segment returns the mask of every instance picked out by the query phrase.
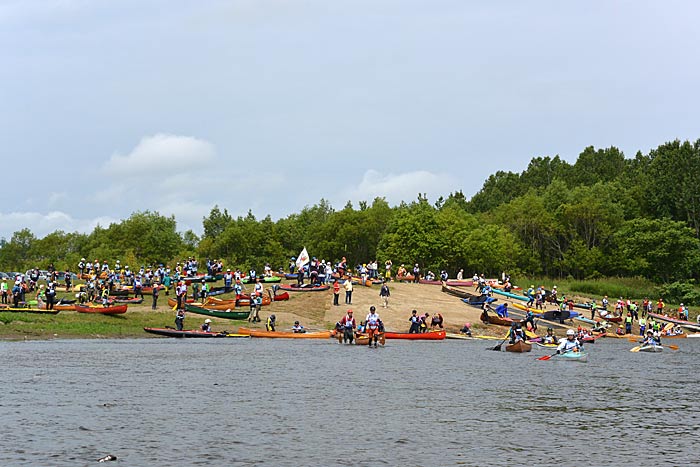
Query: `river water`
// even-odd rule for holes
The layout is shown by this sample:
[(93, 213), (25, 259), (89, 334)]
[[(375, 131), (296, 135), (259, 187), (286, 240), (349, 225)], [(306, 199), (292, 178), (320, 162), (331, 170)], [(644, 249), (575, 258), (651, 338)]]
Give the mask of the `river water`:
[(0, 466), (88, 466), (110, 453), (119, 459), (111, 465), (146, 466), (223, 466), (254, 465), (289, 466), (336, 465), (474, 466), (567, 465), (688, 465), (698, 463), (700, 416), (698, 371), (699, 339), (675, 340), (681, 350), (657, 354), (629, 353), (632, 344), (620, 339), (589, 345), (589, 363), (535, 360), (549, 348), (522, 355), (491, 351), (492, 341), (390, 342), (382, 349), (340, 345), (333, 341), (294, 341), (255, 339), (182, 340), (162, 339), (0, 342), (2, 377), (0, 384)]

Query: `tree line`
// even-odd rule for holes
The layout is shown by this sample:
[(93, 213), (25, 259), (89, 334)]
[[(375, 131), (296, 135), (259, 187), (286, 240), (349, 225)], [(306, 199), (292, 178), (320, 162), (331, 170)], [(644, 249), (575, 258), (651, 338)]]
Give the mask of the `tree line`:
[(14, 233), (9, 240), (0, 239), (0, 270), (20, 270), (53, 263), (57, 269), (74, 269), (80, 258), (115, 261), (135, 267), (170, 263), (188, 257), (222, 259), (228, 266), (259, 269), (268, 262), (275, 268), (283, 267), (305, 246), (312, 256), (338, 262), (344, 255), (353, 266), (376, 259), (381, 263), (390, 258), (395, 266), (419, 264), (422, 270), (447, 270), (453, 277), (460, 268), (468, 275), (477, 272), (492, 275), (505, 271), (515, 274), (582, 279), (613, 276), (638, 276), (665, 283), (697, 279), (700, 261), (700, 141), (670, 141), (649, 152), (628, 159), (615, 147), (604, 149), (586, 148), (572, 165), (557, 157), (534, 157), (523, 172), (500, 171), (490, 176), (470, 200), (460, 190), (432, 203), (421, 193), (416, 200), (391, 206), (382, 198), (359, 202), (356, 208), (350, 201), (338, 211), (325, 200), (275, 221), (268, 216), (258, 220), (253, 213), (233, 218), (226, 209), (215, 205), (204, 219), (201, 238), (191, 231), (178, 233), (176, 219), (148, 211), (134, 213), (127, 219), (85, 234), (57, 231), (38, 239), (28, 228)]

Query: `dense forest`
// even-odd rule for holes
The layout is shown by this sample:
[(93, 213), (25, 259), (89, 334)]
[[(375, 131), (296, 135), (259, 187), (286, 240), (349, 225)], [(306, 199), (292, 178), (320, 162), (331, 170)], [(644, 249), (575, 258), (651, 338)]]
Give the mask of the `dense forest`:
[(283, 266), (305, 246), (311, 255), (336, 262), (345, 255), (350, 265), (391, 259), (395, 265), (419, 263), (423, 270), (447, 270), (452, 277), (462, 267), (467, 276), (477, 272), (492, 276), (502, 271), (535, 276), (586, 278), (617, 276), (637, 276), (664, 283), (697, 280), (700, 257), (700, 142), (672, 141), (646, 153), (627, 158), (616, 148), (599, 149), (585, 148), (573, 165), (557, 157), (534, 157), (522, 173), (500, 171), (488, 177), (480, 191), (468, 200), (460, 190), (430, 203), (422, 193), (415, 200), (391, 207), (382, 197), (336, 210), (325, 200), (274, 222), (269, 216), (258, 220), (252, 212), (234, 219), (224, 207), (214, 206), (203, 220), (202, 238), (192, 232), (178, 233), (176, 219), (148, 211), (133, 213), (130, 218), (86, 234), (57, 231), (38, 239), (27, 227), (0, 241), (0, 270), (23, 270), (37, 266), (44, 268), (52, 261), (58, 269), (75, 269), (80, 257), (121, 262), (134, 266), (172, 262), (189, 256), (223, 259), (228, 266), (260, 269), (267, 261), (276, 268)]

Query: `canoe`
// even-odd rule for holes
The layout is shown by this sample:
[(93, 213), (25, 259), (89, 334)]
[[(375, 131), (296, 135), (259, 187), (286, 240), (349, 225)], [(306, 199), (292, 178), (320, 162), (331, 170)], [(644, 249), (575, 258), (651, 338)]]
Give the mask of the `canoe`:
[(400, 276), (396, 276), (395, 280), (400, 282), (402, 281), (413, 282), (414, 280), (414, 276), (411, 274), (406, 274), (408, 275)]
[(297, 284), (283, 284), (279, 286), (281, 290), (287, 291), (302, 292), (312, 292), (325, 291), (330, 289), (330, 286), (328, 285), (315, 286), (310, 284), (305, 284), (301, 286)]
[(268, 293), (271, 297), (273, 301), (284, 301), (289, 300), (290, 296), (288, 292), (285, 291), (285, 292), (274, 294), (268, 289)]
[(465, 304), (479, 308), (480, 308), (485, 304), (489, 304), (493, 303), (497, 301), (497, 299), (484, 295), (479, 296), (472, 296), (468, 298), (463, 298), (461, 299)]
[[(280, 283), (282, 279), (281, 277), (277, 277), (273, 276), (272, 277), (266, 276), (259, 277), (261, 276), (258, 277), (262, 283)], [(256, 280), (249, 278), (251, 277), (246, 277), (241, 280), (242, 283), (247, 284), (252, 284), (256, 282)]]
[(123, 314), (127, 312), (128, 305), (124, 305), (108, 306), (107, 307), (92, 305), (94, 306), (87, 305), (77, 304), (73, 306), (75, 306), (75, 310), (80, 313), (106, 314), (110, 315), (119, 314)]
[(300, 333), (281, 331), (250, 330), (249, 334), (251, 337), (262, 338), (294, 338), (301, 339), (299, 338), (308, 339), (328, 339), (331, 335), (330, 331), (324, 331)]
[(443, 284), (441, 290), (441, 291), (450, 295), (465, 299), (469, 299), (476, 296), (465, 290), (456, 288), (448, 285)]
[(686, 338), (689, 336), (685, 333), (681, 333), (683, 334), (668, 335), (662, 334), (661, 337), (665, 339), (678, 338)]
[(556, 355), (555, 358), (570, 361), (587, 362), (588, 353), (582, 352), (567, 352), (565, 353)]
[(663, 351), (663, 346), (659, 345), (649, 345), (645, 346), (640, 346), (638, 352), (650, 352), (654, 353)]
[(192, 313), (213, 317), (235, 320), (244, 320), (249, 318), (250, 311), (217, 310), (206, 308), (192, 304), (187, 303), (185, 306), (185, 310)]
[(679, 325), (691, 329), (695, 331), (700, 331), (700, 323), (696, 323), (689, 321), (682, 320), (662, 315), (655, 313), (648, 313), (648, 316), (653, 318), (659, 320)]
[(508, 352), (522, 353), (526, 352), (530, 352), (532, 348), (532, 344), (528, 343), (524, 341), (520, 340), (512, 344), (507, 344), (505, 350)]
[(481, 321), (487, 324), (491, 324), (505, 326), (511, 326), (514, 321), (510, 318), (503, 318), (494, 313), (490, 314), (485, 312), (480, 315)]
[(446, 282), (447, 287), (448, 286), (457, 287), (471, 287), (474, 285), (472, 280), (449, 280), (449, 278)]
[(154, 334), (168, 337), (185, 338), (239, 338), (250, 337), (247, 335), (224, 332), (206, 332), (199, 330), (186, 330), (180, 331), (172, 329), (152, 328), (144, 327), (144, 331)]
[(28, 308), (30, 307), (22, 308), (4, 307), (0, 308), (0, 312), (24, 313), (39, 314), (50, 314), (54, 315), (58, 314), (61, 310), (56, 309), (52, 310), (49, 310), (37, 308)]
[(446, 333), (446, 338), (448, 339), (463, 340), (472, 340), (476, 339), (476, 337), (472, 337), (465, 335), (467, 334), (450, 333)]
[(421, 284), (432, 285), (442, 285), (443, 283), (442, 281), (438, 280), (419, 279), (419, 283)]
[(446, 337), (446, 331), (431, 331), (423, 333), (412, 333), (390, 332), (384, 332), (386, 339), (392, 339), (415, 340), (444, 340)]
[(118, 296), (110, 296), (109, 298), (110, 302), (120, 304), (140, 304), (142, 303), (144, 299), (140, 297), (136, 298), (126, 298)]
[[(121, 286), (116, 288), (110, 292), (110, 295), (126, 295), (133, 294), (134, 290), (133, 286)], [(141, 288), (142, 295), (152, 295), (153, 289), (155, 287), (149, 286), (145, 286)], [(166, 288), (162, 285), (158, 285), (159, 290), (163, 290)]]
[(75, 304), (55, 304), (53, 308), (55, 309), (53, 310), (66, 311), (75, 311)]
[[(367, 346), (369, 343), (369, 335), (362, 333), (357, 333), (353, 342), (357, 345), (363, 345)], [(385, 333), (379, 333), (377, 342), (384, 347), (386, 340)], [(339, 341), (340, 343), (342, 338), (340, 338)]]
[(492, 291), (493, 293), (505, 296), (514, 299), (524, 301), (526, 302), (530, 300), (528, 297), (521, 295), (515, 294), (510, 292), (506, 292), (502, 290), (493, 287)]

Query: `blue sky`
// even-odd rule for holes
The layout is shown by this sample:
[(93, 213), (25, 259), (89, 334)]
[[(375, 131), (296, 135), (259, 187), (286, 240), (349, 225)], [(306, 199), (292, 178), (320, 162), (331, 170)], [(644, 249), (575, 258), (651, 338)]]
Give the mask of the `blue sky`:
[(201, 231), (201, 221), (216, 203), (234, 215), (283, 217), (325, 198), (338, 210), (347, 203), (384, 196), (393, 205), (425, 192), (431, 200), (459, 189), (471, 197), (495, 170), (522, 171), (532, 157), (558, 155), (572, 163), (587, 145), (620, 147), (628, 158), (674, 139), (698, 139), (699, 71), (695, 50), (700, 38), (695, 22), (700, 9), (696, 2), (590, 1), (386, 1), (304, 0), (188, 1), (0, 0), (0, 137), (5, 201), (0, 209), (0, 238), (26, 226), (40, 236), (57, 229), (86, 232), (144, 209), (176, 216), (179, 229)]

